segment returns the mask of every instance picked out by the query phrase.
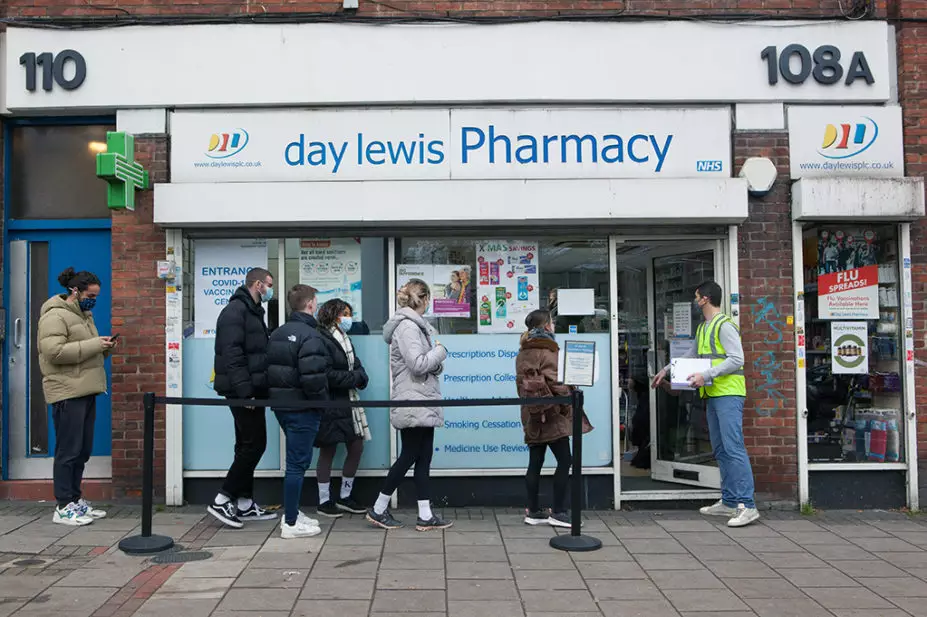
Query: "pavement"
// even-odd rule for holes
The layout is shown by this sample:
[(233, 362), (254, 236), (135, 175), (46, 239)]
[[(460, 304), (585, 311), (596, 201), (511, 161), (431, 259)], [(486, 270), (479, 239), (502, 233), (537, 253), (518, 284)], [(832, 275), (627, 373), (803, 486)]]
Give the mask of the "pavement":
[[(693, 512), (586, 512), (584, 532), (602, 540), (604, 548), (592, 553), (564, 553), (548, 547), (556, 529), (524, 526), (517, 510), (447, 510), (442, 513), (457, 522), (450, 531), (422, 533), (409, 529), (386, 532), (370, 528), (359, 516), (323, 523), (323, 535), (311, 539), (281, 540), (276, 522), (254, 523), (241, 530), (224, 529), (200, 507), (166, 508), (154, 514), (154, 532), (172, 536), (183, 548), (166, 555), (167, 562), (123, 555), (116, 545), (121, 538), (139, 532), (139, 508), (111, 507), (109, 517), (81, 529), (52, 524), (50, 504), (0, 502), (0, 617), (387, 617), (667, 617), (671, 616), (850, 617), (927, 616), (927, 517), (896, 512), (821, 512), (805, 517), (796, 512), (767, 511), (761, 522), (745, 529), (727, 529), (723, 519), (706, 519)], [(415, 513), (399, 511), (399, 518), (413, 521)], [(204, 554), (205, 560), (170, 563)]]

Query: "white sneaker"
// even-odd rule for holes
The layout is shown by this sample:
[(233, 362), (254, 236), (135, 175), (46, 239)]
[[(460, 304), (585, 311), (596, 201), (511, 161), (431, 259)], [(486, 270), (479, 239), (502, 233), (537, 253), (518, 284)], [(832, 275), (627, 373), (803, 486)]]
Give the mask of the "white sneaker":
[(297, 519), (296, 524), (292, 526), (283, 521), (281, 527), (281, 539), (293, 539), (311, 537), (321, 534), (321, 528), (317, 525), (311, 525), (304, 519)]
[[(297, 523), (302, 522), (309, 526), (320, 527), (320, 523), (319, 520), (306, 516), (303, 512), (299, 511), (297, 518)], [(281, 523), (281, 527), (285, 526), (285, 516), (281, 515), (280, 519)]]
[(64, 507), (56, 507), (53, 517), (53, 522), (59, 524), (71, 526), (84, 526), (93, 523), (93, 519), (89, 516), (84, 514), (82, 507), (73, 502)]
[(733, 528), (744, 527), (760, 519), (760, 514), (756, 508), (746, 508), (744, 504), (739, 504), (735, 515), (728, 521), (727, 526)]
[(106, 511), (94, 508), (90, 502), (82, 498), (76, 503), (82, 510), (84, 515), (89, 517), (95, 520), (105, 518), (107, 515)]
[(700, 514), (708, 516), (718, 516), (731, 517), (737, 514), (737, 509), (724, 504), (721, 499), (714, 504), (700, 508)]

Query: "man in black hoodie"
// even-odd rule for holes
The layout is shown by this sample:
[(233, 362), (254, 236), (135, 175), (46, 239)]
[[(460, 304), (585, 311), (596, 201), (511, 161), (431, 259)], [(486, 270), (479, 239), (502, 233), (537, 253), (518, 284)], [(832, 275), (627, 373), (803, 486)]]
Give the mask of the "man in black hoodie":
[[(214, 387), (218, 394), (230, 399), (266, 399), (268, 395), (267, 371), (265, 362), (268, 336), (263, 305), (273, 297), (273, 277), (267, 269), (253, 268), (246, 276), (245, 284), (236, 291), (218, 317), (215, 342)], [(235, 456), (221, 490), (206, 511), (231, 528), (241, 528), (244, 521), (274, 520), (277, 516), (263, 510), (253, 500), (254, 472), (267, 446), (265, 408), (252, 406), (236, 407), (231, 408), (235, 426)]]

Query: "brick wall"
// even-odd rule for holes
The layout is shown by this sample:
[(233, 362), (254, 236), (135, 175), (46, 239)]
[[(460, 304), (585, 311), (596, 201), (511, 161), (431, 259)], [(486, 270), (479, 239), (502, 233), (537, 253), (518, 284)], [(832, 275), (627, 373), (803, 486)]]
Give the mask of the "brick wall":
[(739, 244), (741, 323), (746, 363), (745, 368), (748, 395), (744, 423), (745, 440), (753, 463), (757, 493), (797, 500), (797, 429), (795, 415), (795, 384), (794, 339), (786, 318), (793, 313), (792, 288), (792, 258), (788, 137), (784, 132), (763, 133), (737, 132), (734, 137), (734, 171), (738, 171), (747, 157), (767, 157), (774, 161), (779, 173), (772, 191), (766, 196), (749, 198), (749, 219), (740, 227)]
[[(386, 3), (375, 0), (359, 0), (359, 16), (408, 17), (412, 14), (493, 17), (520, 15), (528, 16), (621, 14), (625, 16), (690, 16), (702, 14), (755, 13), (793, 18), (813, 16), (839, 16), (861, 3), (856, 0), (671, 0), (548, 0), (523, 0), (518, 2), (486, 0), (390, 0)], [(91, 2), (76, 0), (9, 0), (7, 10), (9, 16), (34, 17), (59, 16), (90, 16), (219, 15), (239, 15), (277, 13), (342, 13), (341, 2), (325, 0), (189, 0), (180, 4), (174, 0), (95, 0)], [(883, 18), (886, 10), (886, 0), (874, 0), (875, 14)]]
[[(140, 495), (141, 484), (143, 423), (142, 394), (147, 391), (164, 392), (166, 363), (164, 338), (165, 316), (165, 284), (156, 277), (156, 261), (165, 257), (165, 233), (153, 224), (153, 191), (137, 192), (135, 211), (114, 212), (112, 231), (112, 329), (121, 333), (120, 351), (112, 357), (112, 416), (113, 434), (112, 453), (114, 497), (135, 497)], [(168, 182), (168, 140), (166, 136), (136, 138), (136, 160), (149, 170), (151, 183)], [(155, 438), (155, 476), (156, 498), (164, 498), (165, 430), (164, 409), (157, 410)]]

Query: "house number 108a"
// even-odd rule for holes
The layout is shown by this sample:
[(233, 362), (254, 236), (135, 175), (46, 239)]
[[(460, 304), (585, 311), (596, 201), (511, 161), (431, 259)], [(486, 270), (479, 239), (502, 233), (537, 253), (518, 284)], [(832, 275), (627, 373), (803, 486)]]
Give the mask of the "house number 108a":
[[(854, 52), (846, 70), (841, 63), (841, 50), (833, 45), (823, 45), (815, 49), (813, 53), (805, 46), (798, 44), (790, 44), (780, 51), (773, 45), (762, 50), (761, 58), (767, 62), (768, 82), (771, 86), (777, 84), (780, 75), (788, 83), (798, 85), (804, 83), (810, 75), (817, 82), (823, 85), (833, 85), (845, 78), (845, 84), (850, 85), (858, 79), (862, 79), (871, 86), (875, 81), (864, 52), (860, 51)], [(793, 58), (797, 58), (797, 71), (793, 70)]]
[[(33, 52), (24, 53), (19, 60), (20, 64), (26, 68), (26, 90), (32, 92), (37, 89), (37, 76), (38, 68), (41, 67), (42, 89), (46, 91), (52, 91), (53, 83), (66, 90), (73, 90), (81, 86), (86, 77), (86, 61), (78, 51), (67, 49), (55, 55), (49, 52), (42, 53), (37, 55)], [(65, 76), (65, 67), (69, 62), (74, 64), (74, 74), (69, 78)]]

